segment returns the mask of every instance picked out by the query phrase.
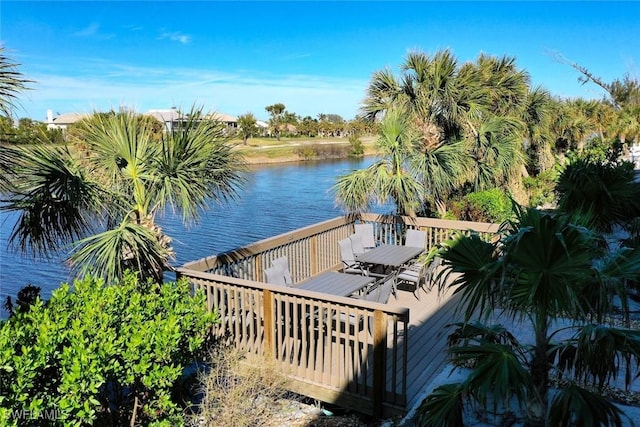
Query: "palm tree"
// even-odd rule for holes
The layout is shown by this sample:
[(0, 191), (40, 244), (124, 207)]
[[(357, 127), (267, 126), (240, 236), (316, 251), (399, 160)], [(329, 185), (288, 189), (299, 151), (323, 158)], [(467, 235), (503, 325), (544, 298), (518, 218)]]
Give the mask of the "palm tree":
[[(554, 425), (622, 425), (620, 410), (600, 395), (608, 379), (613, 378), (622, 370), (629, 370), (640, 361), (640, 331), (601, 324), (603, 317), (612, 311), (614, 295), (621, 299), (623, 309), (627, 308), (624, 281), (640, 277), (640, 253), (626, 248), (611, 253), (604, 251), (598, 235), (572, 221), (570, 216), (546, 213), (516, 206), (515, 220), (503, 224), (501, 238), (495, 242), (484, 241), (478, 235), (460, 236), (446, 243), (440, 255), (451, 279), (450, 284), (461, 297), (461, 309), (465, 318), (450, 337), (450, 352), (457, 363), (472, 363), (471, 373), (464, 382), (441, 386), (425, 399), (420, 408), (421, 425), (452, 425), (447, 419), (462, 421), (464, 401), (468, 399), (485, 408), (493, 401), (493, 409), (510, 409), (514, 401), (526, 412), (526, 424), (531, 426)], [(482, 320), (488, 320), (494, 309), (499, 309), (507, 319), (529, 321), (534, 335), (534, 343), (528, 346), (520, 343), (503, 327), (486, 325), (472, 320), (477, 316)], [(574, 330), (574, 335), (566, 340), (557, 337), (554, 321), (567, 318), (575, 320), (567, 330)], [(549, 387), (551, 374), (569, 380), (549, 403)], [(629, 371), (625, 379), (628, 386), (633, 374)]]
[(467, 138), (467, 152), (472, 160), (470, 180), (474, 191), (480, 191), (496, 187), (507, 188), (509, 183), (520, 177), (525, 164), (525, 157), (521, 140), (521, 122), (514, 118), (491, 116), (477, 125), (472, 135)]
[(12, 110), (16, 107), (17, 97), (20, 92), (28, 89), (26, 85), (33, 82), (25, 78), (21, 72), (17, 70), (18, 64), (13, 63), (5, 54), (5, 48), (0, 45), (0, 113), (11, 117)]
[(426, 156), (413, 169), (421, 172), (415, 177), (425, 185), (426, 205), (435, 205), (441, 216), (445, 213), (447, 201), (451, 194), (467, 192), (492, 186), (508, 187), (518, 181), (525, 169), (526, 161), (523, 139), (536, 136), (536, 143), (543, 142), (535, 132), (546, 118), (547, 99), (541, 90), (529, 91), (529, 77), (526, 72), (517, 68), (513, 58), (480, 55), (476, 61), (460, 64), (450, 51), (443, 50), (431, 55), (420, 52), (410, 52), (401, 68), (403, 73), (397, 78), (388, 68), (377, 72), (372, 77), (362, 109), (363, 116), (371, 120), (379, 119), (391, 109), (402, 111), (419, 136), (418, 150)]
[(618, 164), (582, 157), (576, 157), (571, 159), (561, 172), (557, 182), (555, 191), (558, 197), (558, 208), (564, 212), (577, 216), (590, 216), (593, 227), (598, 231), (604, 233), (612, 233), (617, 226), (624, 227), (630, 225), (635, 218), (640, 217), (640, 183), (635, 181), (635, 175), (632, 164), (628, 163)]
[(45, 146), (11, 149), (6, 152), (11, 160), (14, 174), (11, 179), (11, 186), (5, 194), (3, 210), (20, 212), (19, 219), (10, 236), (11, 243), (24, 251), (45, 255), (71, 246), (70, 262), (83, 272), (92, 272), (110, 280), (120, 278), (126, 268), (138, 271), (143, 278), (149, 277), (159, 281), (173, 254), (169, 239), (156, 224), (155, 217), (167, 210), (179, 211), (185, 222), (194, 221), (210, 200), (223, 202), (235, 197), (242, 182), (242, 158), (226, 143), (223, 124), (203, 118), (202, 110), (194, 108), (177, 129), (162, 135), (161, 141), (154, 141), (153, 126), (144, 117), (131, 112), (96, 114), (80, 123), (79, 128), (83, 138), (83, 147), (60, 148)]
[(255, 117), (252, 113), (247, 113), (242, 115), (237, 118), (237, 122), (243, 137), (243, 145), (247, 145), (247, 140), (257, 132), (257, 121)]
[(342, 205), (350, 212), (356, 212), (368, 209), (374, 201), (383, 204), (391, 199), (395, 204), (399, 215), (414, 215), (423, 200), (423, 187), (416, 177), (416, 173), (409, 168), (415, 163), (411, 159), (417, 153), (412, 149), (417, 137), (407, 119), (399, 110), (389, 110), (381, 123), (381, 134), (377, 142), (380, 155), (380, 159), (366, 169), (358, 170), (346, 175), (339, 177), (332, 190), (338, 203)]

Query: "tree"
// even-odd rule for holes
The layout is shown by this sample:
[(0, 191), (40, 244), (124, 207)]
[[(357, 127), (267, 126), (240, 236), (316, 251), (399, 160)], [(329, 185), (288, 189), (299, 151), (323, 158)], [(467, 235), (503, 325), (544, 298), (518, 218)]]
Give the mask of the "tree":
[(414, 215), (420, 206), (423, 199), (423, 185), (415, 178), (416, 174), (409, 169), (412, 165), (411, 158), (415, 153), (412, 146), (415, 142), (416, 136), (404, 115), (400, 111), (390, 110), (386, 115), (381, 124), (381, 134), (377, 142), (381, 158), (366, 169), (358, 170), (346, 175), (339, 177), (332, 189), (338, 202), (351, 212), (365, 210), (375, 201), (382, 204), (386, 203), (389, 199), (395, 203), (398, 215)]
[(0, 112), (7, 116), (11, 116), (12, 111), (16, 106), (18, 94), (28, 89), (27, 85), (33, 82), (25, 78), (21, 72), (17, 70), (18, 64), (12, 62), (5, 54), (5, 48), (0, 45)]
[(570, 159), (569, 163), (564, 167), (558, 179), (555, 191), (557, 195), (559, 209), (574, 216), (586, 216), (590, 218), (592, 225), (598, 232), (607, 233), (613, 232), (616, 227), (628, 228), (636, 218), (640, 217), (640, 182), (635, 182), (635, 174), (631, 163), (616, 164), (607, 161), (597, 160), (581, 156), (577, 156)]
[(91, 272), (110, 281), (122, 277), (126, 269), (137, 271), (143, 280), (149, 277), (161, 282), (163, 272), (173, 255), (169, 239), (156, 224), (155, 218), (167, 209), (179, 210), (185, 223), (197, 219), (198, 212), (207, 207), (210, 201), (223, 202), (235, 197), (237, 188), (242, 184), (242, 158), (226, 141), (223, 124), (203, 118), (201, 110), (194, 108), (188, 117), (174, 131), (163, 134), (161, 142), (156, 142), (148, 120), (132, 112), (93, 115), (79, 124), (84, 142), (84, 147), (53, 147), (45, 146), (6, 148), (3, 152), (11, 164), (10, 184), (4, 193), (2, 210), (20, 213), (10, 237), (10, 243), (25, 252), (45, 255), (71, 247), (71, 264), (84, 273)]
[(298, 126), (298, 130), (300, 133), (309, 137), (315, 137), (318, 132), (318, 121), (309, 116), (306, 116), (299, 121)]
[(243, 144), (247, 146), (247, 140), (255, 134), (258, 130), (257, 125), (257, 121), (255, 117), (252, 113), (247, 113), (242, 115), (237, 118), (238, 125), (243, 138)]
[(280, 128), (283, 123), (284, 114), (286, 110), (285, 105), (281, 103), (277, 103), (272, 105), (265, 107), (265, 109), (270, 115), (269, 125), (271, 130), (276, 137), (279, 142), (280, 139)]
[[(640, 331), (602, 324), (604, 316), (612, 312), (614, 296), (622, 300), (622, 310), (627, 310), (625, 280), (637, 280), (640, 274), (640, 253), (627, 247), (609, 253), (603, 249), (600, 236), (569, 216), (516, 207), (514, 220), (503, 224), (501, 238), (494, 242), (483, 241), (478, 235), (461, 235), (446, 243), (440, 254), (446, 273), (453, 279), (440, 289), (450, 286), (461, 296), (460, 305), (464, 318), (450, 337), (450, 351), (455, 362), (472, 364), (471, 372), (464, 382), (439, 387), (421, 403), (420, 413), (422, 425), (447, 425), (447, 419), (462, 421), (463, 402), (467, 399), (488, 410), (510, 409), (514, 401), (526, 412), (526, 424), (530, 426), (554, 425), (622, 425), (620, 410), (600, 395), (609, 380), (624, 370), (627, 386), (634, 376), (630, 371), (640, 360)], [(533, 345), (520, 344), (504, 327), (487, 325), (472, 319), (488, 320), (495, 308), (510, 319), (530, 322), (534, 337)], [(554, 321), (565, 318), (574, 320), (566, 330), (575, 332), (565, 340), (555, 333)], [(559, 392), (549, 402), (549, 385), (552, 372), (568, 382), (559, 384)]]
[(420, 52), (410, 52), (401, 67), (402, 73), (398, 78), (388, 69), (376, 72), (372, 77), (362, 109), (363, 116), (370, 120), (378, 120), (392, 108), (402, 111), (419, 136), (419, 151), (424, 153), (421, 177), (426, 186), (424, 193), (429, 197), (427, 204), (435, 205), (441, 216), (445, 214), (449, 196), (461, 196), (470, 191), (496, 186), (507, 189), (519, 185), (526, 163), (524, 138), (535, 136), (537, 145), (545, 142), (534, 133), (546, 117), (546, 104), (542, 93), (529, 90), (529, 74), (517, 68), (514, 58), (480, 55), (475, 62), (460, 64), (450, 51), (444, 50), (431, 55)]

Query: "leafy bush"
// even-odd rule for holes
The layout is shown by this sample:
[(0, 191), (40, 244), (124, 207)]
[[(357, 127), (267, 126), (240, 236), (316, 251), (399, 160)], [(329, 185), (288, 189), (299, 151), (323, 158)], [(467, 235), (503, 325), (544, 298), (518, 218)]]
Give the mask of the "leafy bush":
[(555, 198), (554, 190), (557, 173), (554, 169), (550, 169), (545, 171), (534, 177), (527, 177), (523, 178), (523, 183), (527, 193), (529, 201), (528, 206), (535, 207), (543, 206), (546, 204), (554, 202)]
[(349, 136), (349, 143), (351, 148), (350, 153), (349, 152), (350, 157), (359, 157), (363, 155), (364, 153), (364, 146), (361, 140), (360, 139), (358, 134), (353, 134)]
[(640, 183), (635, 180), (636, 176), (632, 164), (628, 162), (617, 163), (595, 159), (589, 156), (572, 158), (560, 174), (555, 191), (558, 198), (558, 209), (571, 215), (591, 217), (593, 227), (598, 231), (610, 233), (619, 225), (624, 227), (640, 215)]
[(471, 221), (492, 222), (500, 223), (510, 218), (512, 211), (512, 205), (511, 200), (508, 195), (501, 189), (495, 188), (493, 189), (471, 193), (465, 196), (466, 204), (466, 219)]
[(63, 284), (46, 304), (39, 298), (28, 311), (18, 312), (0, 325), (0, 425), (22, 425), (28, 417), (28, 425), (50, 424), (52, 416), (63, 425), (123, 425), (131, 421), (145, 425), (183, 425), (180, 404), (172, 394), (182, 382), (185, 366), (194, 360), (216, 318), (216, 314), (207, 312), (203, 293), (192, 296), (187, 282), (159, 284), (139, 282), (136, 276), (128, 272), (118, 286), (108, 286), (101, 280), (90, 277), (75, 282), (73, 293), (68, 284)]

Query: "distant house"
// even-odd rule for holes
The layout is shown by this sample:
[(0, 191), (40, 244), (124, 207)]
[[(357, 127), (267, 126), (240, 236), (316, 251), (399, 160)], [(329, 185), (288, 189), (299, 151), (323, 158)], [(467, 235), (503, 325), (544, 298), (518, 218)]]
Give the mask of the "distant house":
[(233, 116), (227, 114), (221, 113), (214, 113), (209, 116), (209, 117), (213, 119), (224, 123), (230, 128), (237, 128), (238, 126), (237, 118)]
[(145, 114), (153, 117), (164, 124), (164, 131), (169, 132), (176, 128), (182, 118), (182, 115), (176, 107), (168, 109), (154, 109), (148, 110)]
[(46, 123), (48, 129), (59, 129), (66, 130), (68, 126), (91, 115), (88, 113), (64, 113), (54, 117), (52, 110), (47, 110), (47, 119)]
[[(165, 132), (169, 132), (177, 128), (180, 122), (187, 119), (176, 107), (167, 109), (150, 109), (145, 114), (153, 117), (164, 124), (164, 128)], [(47, 126), (50, 130), (56, 128), (65, 130), (69, 125), (74, 123), (83, 118), (92, 115), (88, 113), (65, 113), (53, 118), (53, 110), (47, 110)], [(236, 117), (227, 114), (219, 113), (215, 113), (206, 117), (223, 123), (229, 128), (237, 128), (238, 126)]]

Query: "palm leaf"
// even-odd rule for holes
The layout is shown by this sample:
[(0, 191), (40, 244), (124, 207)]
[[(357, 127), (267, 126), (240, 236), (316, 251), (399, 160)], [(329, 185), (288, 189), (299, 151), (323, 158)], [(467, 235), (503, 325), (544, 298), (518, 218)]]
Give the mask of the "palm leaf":
[(227, 143), (228, 139), (225, 135), (226, 126), (219, 121), (205, 118), (200, 110), (194, 107), (188, 115), (188, 119), (163, 137), (161, 147), (152, 165), (153, 182), (150, 186), (151, 197), (154, 202), (153, 209), (163, 210), (167, 206), (180, 211), (185, 222), (190, 219), (197, 219), (199, 211), (207, 208), (211, 201), (224, 203), (237, 198), (239, 188), (246, 182), (243, 173), (245, 169), (242, 154), (233, 150), (233, 146)]
[(624, 369), (625, 385), (628, 387), (634, 379), (640, 375), (640, 371), (636, 368), (635, 375), (632, 370), (640, 361), (640, 331), (599, 325), (586, 325), (580, 329), (575, 338), (554, 346), (551, 352), (552, 357), (557, 355), (559, 361), (558, 368), (561, 372), (572, 374), (575, 378), (583, 382), (590, 382), (595, 386), (602, 388), (610, 381), (618, 377), (620, 370)]
[(465, 381), (466, 387), (469, 391), (482, 406), (486, 407), (491, 400), (493, 408), (495, 412), (500, 404), (504, 408), (510, 408), (511, 399), (515, 398), (521, 406), (526, 402), (533, 389), (531, 377), (519, 356), (510, 346), (482, 341), (478, 344), (454, 347), (449, 350), (455, 360), (460, 362), (475, 361), (475, 366)]
[(80, 240), (74, 246), (74, 252), (71, 257), (72, 266), (83, 274), (92, 274), (98, 277), (103, 277), (109, 283), (114, 282), (123, 277), (125, 271), (129, 269), (138, 273), (143, 281), (152, 276), (156, 281), (166, 265), (169, 253), (159, 242), (157, 235), (147, 228), (126, 218), (118, 227)]
[[(460, 322), (453, 324), (456, 328), (448, 337), (448, 346), (451, 347), (460, 345), (463, 346), (467, 345), (471, 342), (479, 343), (484, 342), (495, 344), (499, 344), (511, 347), (517, 351), (521, 347), (517, 339), (506, 329), (501, 325), (496, 324), (488, 325), (475, 321), (473, 322)], [(519, 356), (524, 357), (522, 353)]]
[(464, 425), (463, 421), (464, 401), (465, 392), (462, 384), (445, 384), (434, 389), (420, 405), (417, 411), (418, 422), (420, 426), (429, 427), (458, 427)]
[(336, 202), (341, 205), (349, 212), (362, 212), (368, 209), (373, 202), (373, 195), (371, 191), (373, 186), (374, 172), (375, 168), (370, 167), (368, 168), (354, 171), (349, 174), (338, 177), (336, 184), (335, 183), (331, 190), (334, 193)]
[(506, 269), (503, 278), (503, 287), (507, 289), (510, 308), (514, 311), (528, 312), (533, 307), (537, 307), (538, 312), (546, 316), (556, 317), (566, 315), (573, 317), (586, 315), (578, 297), (583, 285), (592, 282), (592, 262), (594, 255), (592, 235), (585, 229), (573, 226), (566, 217), (550, 215), (533, 209), (518, 210), (516, 221), (512, 233), (503, 239), (504, 264)]
[(461, 234), (452, 240), (443, 243), (444, 248), (441, 253), (442, 263), (445, 268), (441, 269), (437, 279), (441, 286), (453, 287), (455, 293), (461, 293), (461, 301), (459, 307), (465, 310), (465, 319), (470, 319), (476, 311), (487, 314), (494, 308), (499, 301), (498, 286), (498, 280), (501, 263), (497, 258), (496, 247), (491, 243), (484, 240), (475, 233), (467, 236)]
[(621, 427), (624, 414), (620, 409), (600, 395), (581, 388), (574, 383), (569, 383), (568, 385), (560, 389), (554, 397), (550, 406), (548, 420), (549, 425), (562, 427), (567, 426), (582, 426), (586, 427), (609, 426)]
[(25, 78), (21, 72), (17, 71), (18, 64), (13, 63), (4, 53), (6, 49), (0, 45), (0, 112), (9, 117), (18, 102), (17, 97), (19, 93), (28, 89), (27, 84), (34, 82)]
[(100, 218), (99, 214), (103, 206), (102, 202), (107, 196), (107, 192), (87, 175), (80, 165), (72, 156), (67, 148), (40, 146), (7, 149), (4, 151), (12, 160), (14, 171), (11, 177), (11, 190), (3, 201), (2, 211), (19, 211), (20, 215), (8, 241), (24, 252), (29, 251), (43, 256), (60, 250), (67, 244), (86, 235), (93, 230)]

